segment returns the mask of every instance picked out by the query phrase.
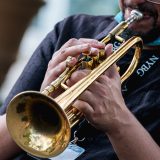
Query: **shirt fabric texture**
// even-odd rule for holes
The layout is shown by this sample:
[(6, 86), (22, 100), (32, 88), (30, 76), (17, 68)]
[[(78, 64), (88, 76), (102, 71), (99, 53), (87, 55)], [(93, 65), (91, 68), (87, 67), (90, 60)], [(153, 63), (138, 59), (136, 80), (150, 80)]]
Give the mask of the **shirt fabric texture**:
[[(49, 62), (51, 60), (53, 53), (59, 49), (63, 44), (71, 38), (92, 38), (100, 40), (113, 28), (118, 24), (114, 19), (114, 16), (101, 16), (79, 15), (75, 15), (69, 17), (58, 23), (56, 25), (54, 28), (46, 37), (35, 51), (25, 68), (21, 75), (14, 86), (0, 110), (0, 114), (5, 114), (7, 106), (12, 97), (18, 93), (29, 90), (34, 90), (39, 91), (42, 82)], [(139, 69), (148, 62), (153, 55), (157, 57), (158, 60), (147, 70), (143, 76), (138, 76), (137, 71), (122, 85), (122, 90), (127, 89), (123, 94), (126, 104), (129, 109), (137, 118), (142, 124), (150, 133), (157, 143), (160, 145), (160, 79), (160, 65), (159, 60), (160, 54), (156, 51), (143, 51), (140, 62), (137, 68), (137, 70)], [(77, 158), (77, 160), (116, 160), (118, 159), (108, 139), (105, 134), (99, 131), (94, 128), (84, 120), (78, 125), (73, 128), (72, 131), (73, 133), (77, 129), (77, 136), (80, 138), (87, 137), (83, 142), (78, 142), (78, 145), (83, 147), (86, 150), (84, 154)], [(122, 70), (126, 68), (126, 66), (129, 62), (128, 59), (132, 56), (128, 53), (118, 64)]]

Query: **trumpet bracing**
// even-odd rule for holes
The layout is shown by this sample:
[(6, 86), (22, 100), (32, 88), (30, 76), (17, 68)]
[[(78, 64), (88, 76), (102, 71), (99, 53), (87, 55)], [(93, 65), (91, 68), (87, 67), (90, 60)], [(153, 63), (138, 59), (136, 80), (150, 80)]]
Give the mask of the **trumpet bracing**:
[[(105, 51), (101, 50), (97, 56), (93, 57), (89, 57), (85, 54), (81, 57), (75, 66), (71, 67), (67, 67), (66, 70), (41, 93), (36, 91), (29, 91), (23, 92), (17, 95), (13, 98), (9, 104), (7, 111), (7, 123), (8, 129), (14, 141), (25, 151), (34, 156), (46, 158), (55, 156), (59, 154), (64, 151), (70, 141), (71, 127), (78, 123), (80, 118), (83, 115), (77, 109), (72, 106), (73, 102), (102, 74), (112, 65), (125, 55), (130, 48), (134, 48), (135, 52), (132, 60), (127, 70), (121, 77), (121, 83), (125, 80), (132, 74), (136, 67), (139, 59), (142, 48), (142, 39), (139, 37), (132, 37), (126, 41), (119, 35), (128, 27), (129, 24), (142, 18), (143, 15), (138, 11), (134, 10), (128, 19), (118, 24), (101, 42), (108, 44), (113, 38), (123, 43), (122, 45), (108, 57), (104, 59)], [(84, 62), (92, 69), (91, 73), (71, 87), (69, 88), (64, 84), (70, 77), (72, 73), (84, 63)], [(66, 91), (54, 99), (49, 96), (59, 87), (63, 87)]]

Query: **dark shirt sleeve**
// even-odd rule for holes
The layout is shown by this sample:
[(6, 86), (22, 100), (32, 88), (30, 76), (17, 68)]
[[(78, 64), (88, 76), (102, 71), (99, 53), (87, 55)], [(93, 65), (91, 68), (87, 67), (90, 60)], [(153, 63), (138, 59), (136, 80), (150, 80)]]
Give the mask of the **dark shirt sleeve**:
[(0, 115), (4, 114), (8, 105), (8, 104), (13, 97), (17, 94), (23, 91), (30, 90), (35, 90), (39, 91), (41, 86), (42, 80), (43, 82), (44, 77), (48, 64), (49, 61), (52, 57), (52, 53), (53, 55), (54, 51), (58, 36), (58, 29), (57, 29), (59, 25), (58, 24), (54, 27), (56, 28), (46, 36), (46, 37), (35, 51), (31, 57), (29, 61), (24, 69), (22, 73), (13, 87), (5, 101), (0, 109)]
[(113, 22), (113, 16), (108, 17), (104, 16), (93, 16), (87, 15), (81, 14), (83, 15), (76, 15), (70, 16), (61, 21), (55, 25), (54, 30), (50, 32), (35, 51), (24, 69), (22, 73), (13, 87), (5, 101), (0, 109), (0, 115), (4, 114), (8, 105), (8, 104), (13, 97), (17, 94), (23, 91), (30, 90), (32, 90), (39, 91), (45, 75), (45, 73), (47, 69), (48, 63), (52, 57), (53, 53), (59, 49), (63, 44), (71, 38), (73, 38), (73, 37), (78, 39), (82, 37), (85, 38), (93, 38), (95, 37), (105, 29), (107, 25), (111, 23), (112, 20)]

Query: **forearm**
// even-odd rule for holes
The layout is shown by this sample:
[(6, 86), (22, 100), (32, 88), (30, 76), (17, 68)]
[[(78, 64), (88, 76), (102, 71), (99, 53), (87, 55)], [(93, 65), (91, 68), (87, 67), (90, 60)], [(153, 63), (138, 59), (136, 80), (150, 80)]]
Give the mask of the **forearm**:
[(6, 115), (2, 115), (4, 116), (0, 116), (0, 157), (1, 157), (0, 159), (3, 160), (8, 159), (12, 157), (20, 152), (20, 148), (14, 143), (9, 134), (6, 124)]
[(120, 160), (128, 160), (126, 159), (133, 160), (158, 160), (160, 157), (160, 149), (159, 147), (154, 141), (149, 134), (143, 127), (129, 111), (127, 111), (126, 116), (127, 114), (126, 119), (127, 123), (126, 124), (121, 126), (117, 132), (118, 133), (111, 134), (107, 134), (118, 156)]

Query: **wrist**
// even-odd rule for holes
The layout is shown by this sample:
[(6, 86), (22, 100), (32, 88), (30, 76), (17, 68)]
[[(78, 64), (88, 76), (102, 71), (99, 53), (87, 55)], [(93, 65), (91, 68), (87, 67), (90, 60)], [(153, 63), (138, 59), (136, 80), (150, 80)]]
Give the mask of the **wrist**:
[(105, 132), (109, 137), (112, 136), (116, 137), (123, 136), (126, 131), (127, 130), (131, 128), (132, 128), (135, 123), (135, 119), (131, 112), (125, 107), (124, 108), (126, 109), (121, 110), (121, 111), (111, 124), (111, 126), (112, 127), (108, 128), (107, 132)]
[(9, 159), (9, 158), (14, 156), (18, 154), (21, 150), (14, 142), (10, 136), (10, 135), (7, 128), (6, 121), (6, 115), (2, 115), (4, 116), (0, 116), (0, 137), (1, 141), (0, 150), (0, 155), (1, 159)]

